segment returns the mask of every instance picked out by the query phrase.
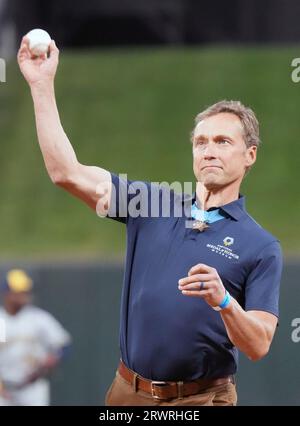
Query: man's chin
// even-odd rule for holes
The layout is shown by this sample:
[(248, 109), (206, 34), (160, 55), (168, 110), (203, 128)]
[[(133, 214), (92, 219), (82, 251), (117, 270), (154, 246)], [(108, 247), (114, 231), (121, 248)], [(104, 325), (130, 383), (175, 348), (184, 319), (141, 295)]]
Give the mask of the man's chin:
[(206, 176), (205, 178), (201, 180), (201, 182), (205, 187), (206, 189), (211, 190), (218, 189), (224, 186), (224, 183), (221, 182), (219, 178), (218, 180), (215, 176), (209, 176), (211, 177)]
[(225, 186), (226, 186), (226, 181), (225, 177), (222, 172), (220, 174), (221, 169), (215, 169), (213, 168), (209, 170), (204, 169), (198, 176), (196, 175), (198, 181), (202, 183), (208, 190), (219, 189)]

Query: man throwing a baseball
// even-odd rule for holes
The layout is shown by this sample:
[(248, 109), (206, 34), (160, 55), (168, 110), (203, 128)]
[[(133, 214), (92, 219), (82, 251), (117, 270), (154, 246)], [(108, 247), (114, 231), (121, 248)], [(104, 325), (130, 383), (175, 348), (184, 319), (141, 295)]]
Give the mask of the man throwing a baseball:
[[(52, 40), (49, 57), (32, 58), (28, 46), (28, 40), (24, 37), (18, 56), (20, 68), (30, 87), (34, 105), (38, 138), (47, 170), (52, 181), (89, 205), (93, 210), (125, 224), (127, 228), (127, 253), (122, 298), (120, 340), (121, 359), (115, 378), (106, 395), (106, 405), (235, 405), (237, 400), (234, 376), (237, 370), (238, 349), (255, 362), (268, 354), (278, 320), (278, 304), (282, 262), (281, 250), (278, 241), (251, 218), (245, 208), (245, 199), (239, 192), (242, 179), (255, 162), (260, 139), (258, 122), (253, 111), (236, 101), (222, 101), (208, 108), (197, 116), (192, 136), (193, 168), (197, 183), (195, 194), (188, 196), (145, 182), (129, 181), (100, 167), (83, 165), (78, 160), (61, 124), (55, 100), (54, 83), (59, 53)], [(170, 212), (167, 216), (160, 206), (169, 199)], [(139, 203), (135, 203), (134, 196), (139, 197)], [(138, 208), (143, 214), (135, 214)], [(148, 214), (155, 210), (157, 215)]]

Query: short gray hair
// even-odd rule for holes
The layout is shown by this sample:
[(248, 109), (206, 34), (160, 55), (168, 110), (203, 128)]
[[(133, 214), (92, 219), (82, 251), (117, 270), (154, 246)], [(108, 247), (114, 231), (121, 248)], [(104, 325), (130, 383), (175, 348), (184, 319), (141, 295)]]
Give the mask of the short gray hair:
[(245, 143), (248, 148), (253, 145), (258, 147), (261, 143), (259, 135), (259, 123), (255, 114), (251, 108), (245, 106), (239, 101), (233, 101), (223, 100), (212, 105), (203, 111), (198, 114), (195, 119), (195, 126), (192, 132), (191, 137), (193, 142), (195, 128), (199, 122), (209, 117), (216, 115), (220, 113), (230, 113), (236, 115), (241, 121), (244, 132), (244, 137)]

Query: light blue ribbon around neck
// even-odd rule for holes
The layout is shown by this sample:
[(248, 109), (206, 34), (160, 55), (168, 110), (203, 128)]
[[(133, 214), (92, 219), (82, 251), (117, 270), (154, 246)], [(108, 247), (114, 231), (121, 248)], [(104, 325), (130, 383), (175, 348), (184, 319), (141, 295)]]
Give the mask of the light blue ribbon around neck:
[(211, 211), (206, 211), (198, 208), (196, 202), (194, 202), (191, 208), (191, 215), (193, 219), (208, 223), (212, 223), (220, 220), (225, 218), (224, 216), (220, 214), (220, 209), (216, 209)]

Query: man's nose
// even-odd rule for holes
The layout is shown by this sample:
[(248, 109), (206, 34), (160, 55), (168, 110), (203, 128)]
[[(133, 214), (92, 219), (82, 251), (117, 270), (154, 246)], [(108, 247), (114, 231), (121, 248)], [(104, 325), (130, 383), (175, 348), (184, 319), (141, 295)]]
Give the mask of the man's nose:
[(205, 159), (211, 158), (215, 158), (216, 156), (216, 145), (213, 141), (209, 141), (205, 146), (204, 150), (203, 155)]

